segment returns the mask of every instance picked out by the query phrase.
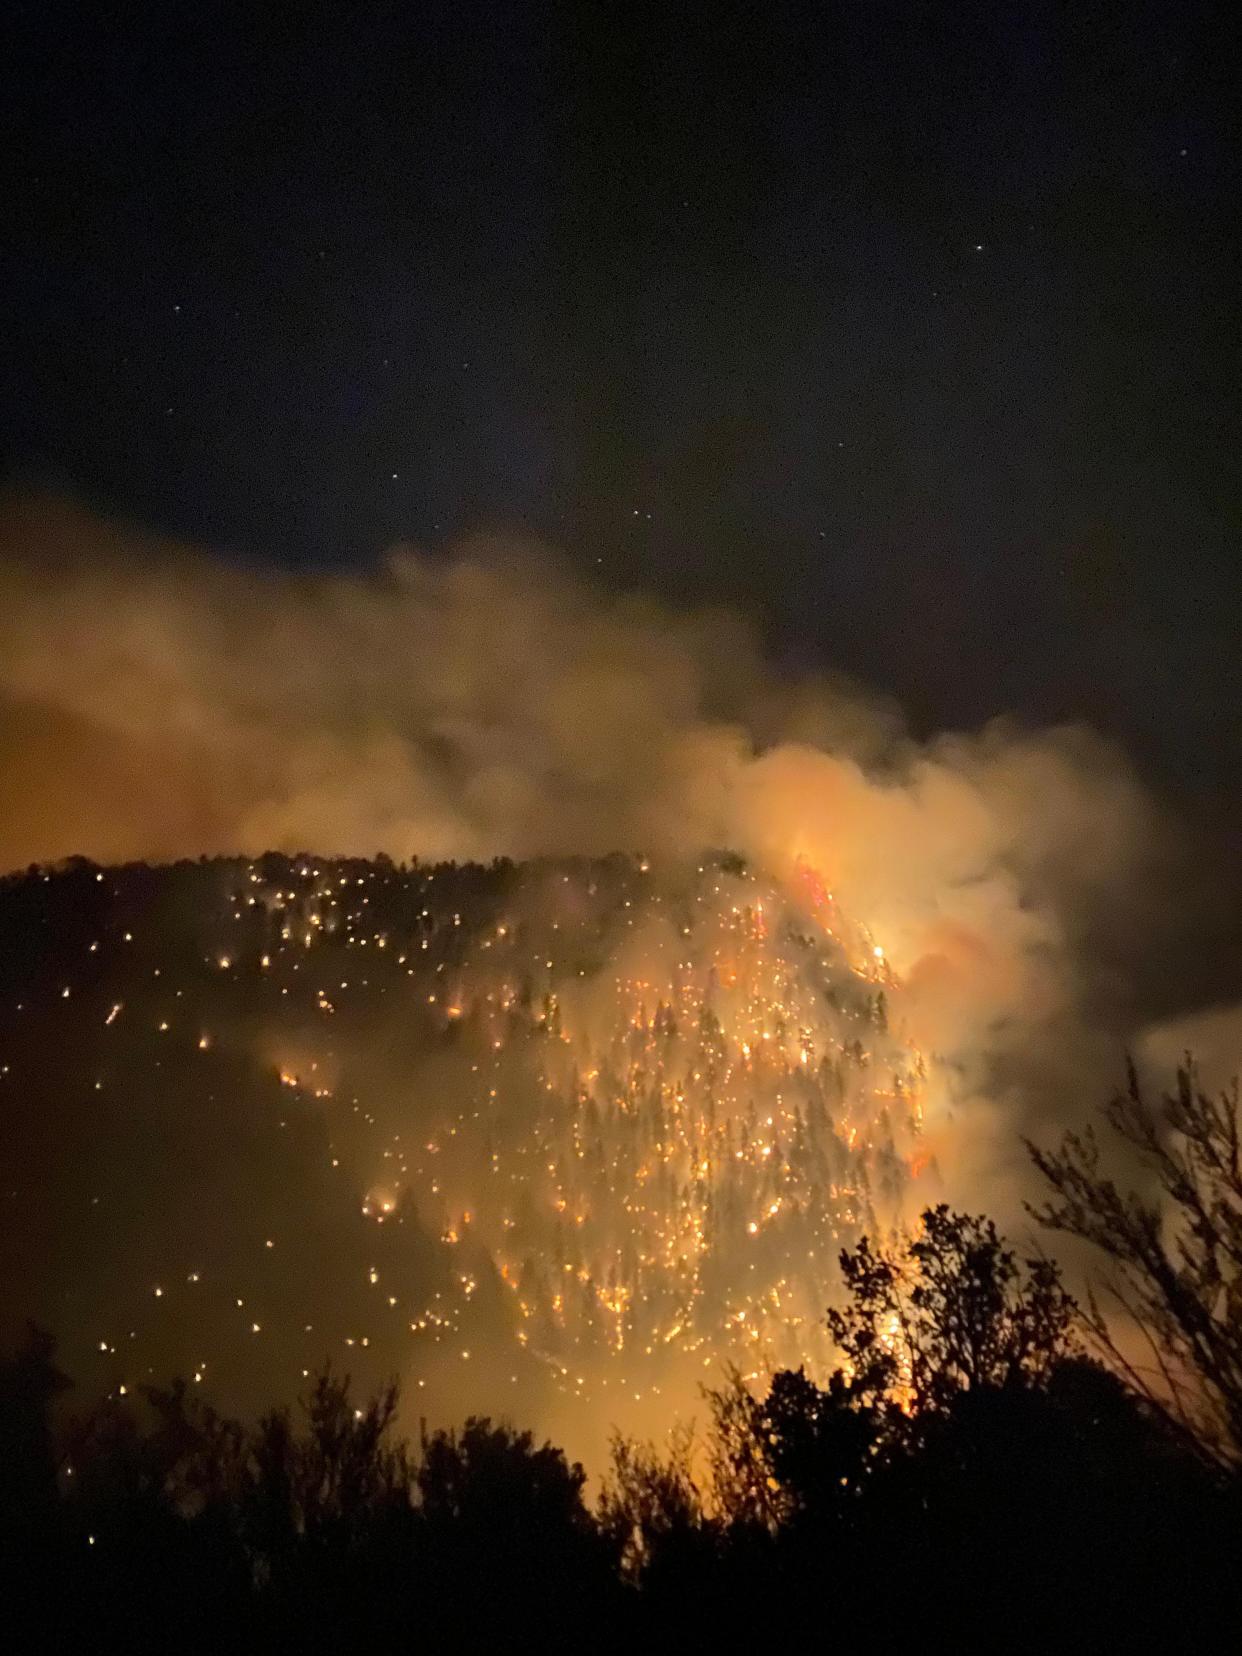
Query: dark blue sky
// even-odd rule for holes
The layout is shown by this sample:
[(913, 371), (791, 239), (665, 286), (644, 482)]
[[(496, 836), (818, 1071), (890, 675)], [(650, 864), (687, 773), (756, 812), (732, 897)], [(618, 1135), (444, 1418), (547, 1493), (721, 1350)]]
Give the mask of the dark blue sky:
[(4, 329), (0, 399), (8, 474), (249, 558), (303, 566), (366, 564), (401, 537), (432, 545), (479, 526), (518, 526), (549, 536), (606, 581), (751, 608), (790, 660), (841, 666), (898, 695), (926, 728), (1011, 710), (1031, 719), (1085, 717), (1123, 737), (1154, 776), (1228, 800), (1242, 780), (1242, 693), (1239, 689), (1238, 153), (1225, 123), (1238, 82), (1235, 43), (1199, 4), (1067, 5), (455, 5), (277, 7), (10, 5), (4, 25)]

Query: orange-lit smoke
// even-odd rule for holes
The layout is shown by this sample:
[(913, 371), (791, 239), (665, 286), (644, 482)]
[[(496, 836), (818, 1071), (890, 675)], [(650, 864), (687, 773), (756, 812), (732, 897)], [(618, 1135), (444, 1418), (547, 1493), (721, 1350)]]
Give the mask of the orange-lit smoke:
[[(1094, 970), (1081, 942), (1093, 919), (1138, 886), (1162, 829), (1120, 754), (1084, 728), (1026, 732), (998, 723), (978, 733), (914, 741), (891, 706), (829, 677), (790, 682), (767, 667), (757, 635), (735, 615), (673, 612), (641, 598), (603, 593), (540, 550), (479, 541), (435, 562), (401, 548), (377, 574), (304, 576), (248, 570), (107, 525), (61, 502), (17, 500), (0, 515), (0, 759), (5, 785), (0, 867), (84, 853), (102, 861), (277, 849), (455, 859), (640, 850), (662, 855), (729, 847), (783, 874), (803, 860), (819, 871), (845, 913), (863, 922), (906, 987), (902, 1007), (921, 1048), (944, 1062), (943, 1131), (966, 1130), (959, 1166), (974, 1176), (996, 1166), (991, 1147), (998, 1106), (1050, 1094), (1103, 1039), (1089, 1024)], [(1101, 1055), (1115, 1063), (1114, 1030)]]

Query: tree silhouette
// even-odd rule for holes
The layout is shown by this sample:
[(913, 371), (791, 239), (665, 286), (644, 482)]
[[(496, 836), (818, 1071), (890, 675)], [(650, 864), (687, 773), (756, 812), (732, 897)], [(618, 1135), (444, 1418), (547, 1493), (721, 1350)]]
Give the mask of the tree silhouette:
[(673, 1428), (667, 1453), (662, 1455), (650, 1444), (642, 1444), (615, 1434), (611, 1446), (610, 1466), (598, 1500), (599, 1523), (611, 1542), (627, 1579), (650, 1589), (658, 1585), (657, 1576), (680, 1580), (691, 1559), (700, 1560), (713, 1551), (715, 1526), (709, 1516), (693, 1468), (694, 1436), (687, 1426)]
[(828, 1311), (828, 1325), (844, 1358), (853, 1395), (870, 1405), (893, 1399), (920, 1411), (947, 1406), (959, 1391), (975, 1387), (1038, 1384), (1071, 1349), (1070, 1331), (1075, 1309), (1053, 1261), (1035, 1258), (1020, 1262), (987, 1218), (954, 1213), (944, 1204), (923, 1211), (920, 1234), (897, 1253), (876, 1251), (865, 1236), (857, 1247), (840, 1255), (849, 1304)]
[(55, 1340), (45, 1331), (31, 1324), (23, 1346), (0, 1365), (0, 1484), (0, 1535), (10, 1547), (21, 1535), (47, 1526), (55, 1509), (57, 1493), (57, 1458), (53, 1441), (52, 1404), (71, 1383), (55, 1364)]
[(1222, 1467), (1242, 1468), (1242, 1168), (1238, 1085), (1215, 1097), (1202, 1090), (1190, 1057), (1178, 1072), (1176, 1092), (1164, 1094), (1158, 1107), (1148, 1103), (1132, 1063), (1127, 1086), (1102, 1111), (1116, 1138), (1135, 1155), (1154, 1195), (1124, 1192), (1104, 1170), (1095, 1130), (1067, 1134), (1056, 1152), (1027, 1143), (1034, 1162), (1052, 1188), (1054, 1196), (1031, 1212), (1047, 1228), (1083, 1238), (1105, 1254), (1112, 1269), (1103, 1286), (1108, 1299), (1139, 1329), (1148, 1353), (1145, 1359), (1123, 1350), (1111, 1319), (1093, 1294), (1081, 1322), (1096, 1348), (1172, 1426)]
[(415, 1480), (419, 1499), (419, 1536), (427, 1577), (445, 1616), (444, 1631), (455, 1640), (509, 1639), (514, 1625), (539, 1628), (543, 1648), (569, 1648), (580, 1640), (584, 1618), (601, 1610), (615, 1590), (616, 1551), (611, 1537), (596, 1525), (581, 1496), (586, 1472), (549, 1443), (537, 1446), (532, 1434), (472, 1416), (461, 1431), (438, 1431), (424, 1438)]
[(45, 1331), (30, 1325), (23, 1345), (10, 1357), (0, 1362), (0, 1598), (7, 1616), (18, 1620), (38, 1609), (34, 1586), (43, 1570), (63, 1556), (66, 1538), (57, 1486), (58, 1458), (53, 1429), (53, 1405), (70, 1383), (55, 1364), (55, 1342)]
[(986, 1219), (931, 1208), (913, 1240), (890, 1250), (862, 1243), (841, 1261), (851, 1301), (831, 1314), (843, 1362), (821, 1387), (802, 1370), (778, 1372), (760, 1395), (735, 1370), (712, 1392), (705, 1442), (679, 1429), (665, 1452), (617, 1439), (596, 1511), (584, 1503), (585, 1472), (551, 1444), (486, 1417), (427, 1435), (413, 1453), (396, 1435), (399, 1401), (395, 1384), (356, 1406), (347, 1380), (323, 1369), (296, 1411), (272, 1410), (251, 1427), (222, 1416), (182, 1382), (111, 1399), (59, 1432), (51, 1406), (64, 1383), (45, 1335), (0, 1366), (0, 1507), (9, 1623), (39, 1628), (40, 1643), (6, 1648), (158, 1651), (526, 1648), (687, 1650), (732, 1644), (869, 1650), (917, 1626), (926, 1642), (1011, 1651), (1197, 1647), (1239, 1614), (1235, 1561), (1242, 1480), (1192, 1454), (1120, 1376), (1073, 1349), (1070, 1303), (1046, 1261), (1020, 1262)]

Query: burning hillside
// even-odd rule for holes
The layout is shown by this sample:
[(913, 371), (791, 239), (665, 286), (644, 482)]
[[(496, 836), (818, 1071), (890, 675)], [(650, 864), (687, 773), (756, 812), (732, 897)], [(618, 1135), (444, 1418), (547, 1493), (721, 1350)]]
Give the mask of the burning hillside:
[(366, 1378), (397, 1372), (432, 1417), (472, 1407), (578, 1410), (600, 1425), (628, 1421), (658, 1397), (665, 1417), (728, 1360), (749, 1370), (824, 1356), (822, 1319), (841, 1243), (897, 1222), (907, 1182), (923, 1168), (924, 1061), (902, 1028), (901, 990), (876, 939), (844, 916), (810, 867), (781, 884), (726, 856), (679, 864), (626, 859), (425, 866), (269, 856), (256, 860), (31, 871), (0, 891), (4, 982), (1, 1014), (6, 1302), (54, 1327), (82, 1383), (113, 1391), (178, 1368), (233, 1400), (291, 1391), (324, 1356)]

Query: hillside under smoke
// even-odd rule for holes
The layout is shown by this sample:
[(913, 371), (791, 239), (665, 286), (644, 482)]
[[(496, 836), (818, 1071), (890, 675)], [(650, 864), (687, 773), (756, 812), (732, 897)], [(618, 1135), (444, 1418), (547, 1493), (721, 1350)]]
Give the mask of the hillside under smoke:
[[(323, 858), (562, 859), (563, 891), (542, 863), (456, 922), (425, 901), (440, 929), (462, 927), (474, 965), (450, 992), (470, 1036), (442, 1052), (443, 1002), (433, 1038), (411, 1047), (399, 1033), (412, 1013), (394, 988), (327, 1046), (273, 1014), (258, 961), (281, 957), (282, 990), (293, 989), (294, 955), (337, 929), (319, 873), (296, 875), (288, 913), (220, 1005), (216, 982), (198, 1038), (275, 1077), (334, 1096), (344, 1067), (360, 1110), (378, 1130), (438, 1142), (472, 1093), (459, 1051), (510, 1050), (490, 1018), (543, 1019), (541, 1056), (502, 1090), (505, 1143), (542, 1142), (540, 1090), (561, 1101), (548, 1184), (527, 1192), (539, 1211), (579, 1203), (591, 1239), (572, 1312), (594, 1340), (699, 1340), (709, 1359), (728, 1350), (719, 1319), (762, 1303), (812, 1326), (837, 1242), (860, 1222), (887, 1224), (929, 1168), (937, 1193), (1011, 1218), (1021, 1193), (1017, 1132), (1082, 1120), (1153, 1016), (1151, 959), (1181, 949), (1196, 920), (1167, 899), (1176, 839), (1122, 756), (1085, 728), (1028, 733), (999, 722), (977, 733), (917, 742), (896, 712), (850, 685), (815, 677), (793, 681), (767, 667), (757, 636), (737, 616), (676, 613), (588, 586), (534, 547), (472, 543), (445, 560), (396, 551), (379, 573), (314, 578), (241, 568), (151, 542), (48, 501), (11, 503), (0, 522), (0, 867), (50, 864), (74, 854), (104, 863), (314, 848)], [(727, 1231), (692, 1175), (719, 1120), (784, 1168), (769, 1191), (758, 1178), (729, 1223), (759, 1223), (768, 1205), (810, 1229), (785, 1236), (759, 1294), (741, 1294), (703, 1268), (708, 1288), (686, 1288), (687, 1235)], [(629, 1148), (597, 1128), (629, 1179), (656, 1147), (669, 1187), (658, 1205), (669, 1279), (653, 1287), (637, 1268), (631, 1214), (597, 1182), (588, 1202), (563, 1167), (566, 1145), (581, 1147), (585, 1121), (626, 1105), (634, 1085), (655, 1113)], [(208, 903), (167, 877), (143, 917), (133, 876), (121, 883), (131, 922), (147, 940), (150, 973), (180, 928), (182, 956), (234, 959), (225, 934), (214, 936), (218, 907), (254, 898), (270, 920), (281, 886), (255, 865), (228, 864)], [(459, 1211), (481, 1214), (474, 1243), (500, 1298), (524, 1261), (500, 1246), (515, 1210), (481, 1200), (483, 1131), (445, 1187)], [(38, 1190), (53, 1225), (66, 1165), (79, 1155), (77, 1106), (47, 1093), (45, 1109), (75, 1124), (56, 1143), (42, 1143)], [(598, 897), (600, 880), (572, 860), (614, 854), (646, 860), (658, 874), (627, 896)], [(528, 1289), (545, 1356), (571, 1312), (551, 1288)], [(90, 1007), (102, 1027), (112, 1006), (139, 1001), (131, 953)], [(561, 960), (551, 927), (595, 939), (573, 984), (546, 961)], [(306, 955), (315, 993), (332, 1002), (356, 974)], [(497, 927), (513, 928), (548, 981), (527, 989)], [(857, 1083), (819, 1070), (870, 1031)], [(29, 1026), (30, 985), (8, 976), (11, 1041)], [(753, 1060), (750, 1041), (777, 1040), (780, 1059), (764, 1081), (740, 1080)], [(401, 1202), (404, 1179), (353, 1170), (377, 1201)], [(725, 954), (751, 951), (732, 1001), (719, 975)], [(419, 1212), (433, 1253), (458, 1220)], [(849, 1112), (865, 1123), (864, 1147), (879, 1163), (854, 1164)], [(670, 1120), (667, 1088), (682, 1087), (694, 1130)], [(781, 1262), (806, 1251), (819, 1262), (791, 1286)], [(417, 909), (407, 935), (425, 1019)], [(310, 1198), (316, 1224), (345, 1223), (331, 1203)], [(1149, 1038), (1159, 1058), (1176, 1044), (1179, 1025)], [(638, 1283), (652, 1300), (627, 1334)], [(684, 1320), (710, 1304), (711, 1332)], [(549, 1023), (564, 1054), (548, 1067)]]
[(0, 884), (4, 1001), (0, 1011), (6, 1218), (0, 1280), (9, 1314), (56, 1324), (77, 1374), (111, 1388), (172, 1369), (208, 1377), (217, 1393), (251, 1403), (327, 1356), (377, 1379), (401, 1371), (424, 1409), (448, 1416), (468, 1397), (581, 1429), (650, 1408), (692, 1408), (696, 1383), (729, 1359), (748, 1369), (828, 1358), (822, 1310), (834, 1293), (837, 1252), (861, 1233), (890, 1234), (910, 1202), (939, 1183), (927, 1121), (933, 1069), (905, 1027), (901, 990), (865, 931), (849, 923), (807, 870), (791, 894), (729, 857), (682, 865), (624, 858), (417, 866), (268, 857), (101, 870), (85, 863)]

